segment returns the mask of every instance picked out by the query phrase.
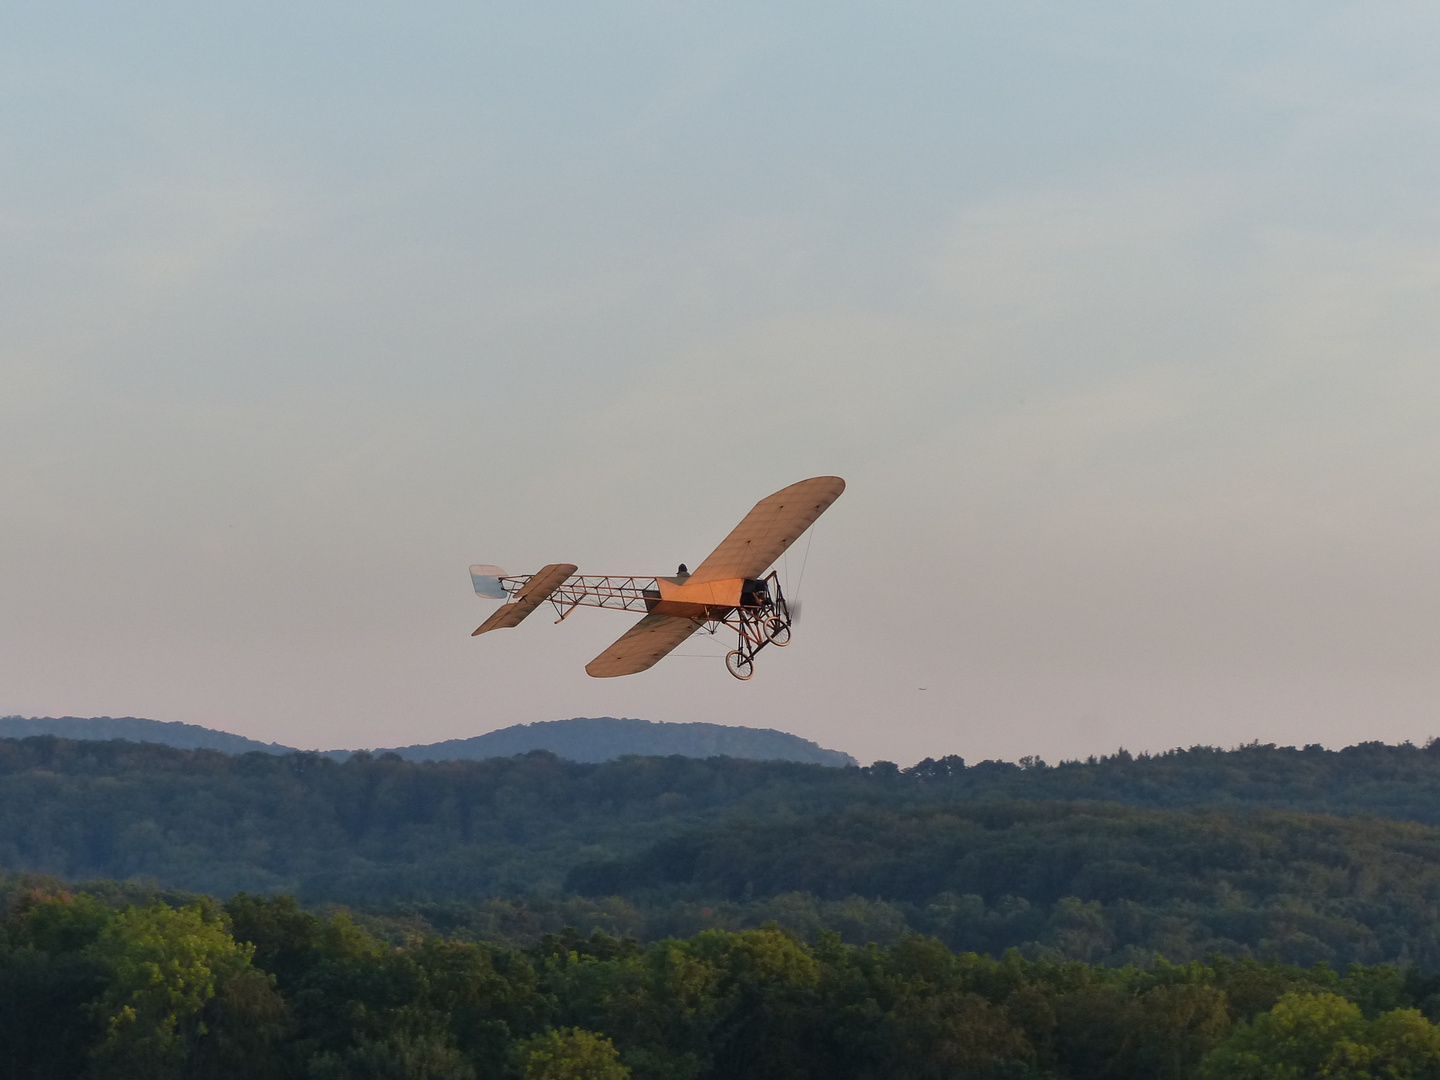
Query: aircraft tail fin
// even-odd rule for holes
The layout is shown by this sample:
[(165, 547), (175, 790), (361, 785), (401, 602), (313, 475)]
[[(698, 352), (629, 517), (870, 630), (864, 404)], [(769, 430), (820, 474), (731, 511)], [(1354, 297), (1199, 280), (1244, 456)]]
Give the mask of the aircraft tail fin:
[(489, 599), (507, 599), (509, 595), (500, 580), (508, 575), (501, 567), (485, 564), (471, 565), (469, 569), (474, 589), (477, 595)]

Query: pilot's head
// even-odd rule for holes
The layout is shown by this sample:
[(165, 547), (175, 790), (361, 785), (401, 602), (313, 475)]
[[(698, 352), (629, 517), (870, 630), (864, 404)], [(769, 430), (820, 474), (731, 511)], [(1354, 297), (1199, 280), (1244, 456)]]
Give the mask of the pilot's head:
[(685, 563), (680, 563), (677, 572), (677, 576), (687, 576), (690, 574)]

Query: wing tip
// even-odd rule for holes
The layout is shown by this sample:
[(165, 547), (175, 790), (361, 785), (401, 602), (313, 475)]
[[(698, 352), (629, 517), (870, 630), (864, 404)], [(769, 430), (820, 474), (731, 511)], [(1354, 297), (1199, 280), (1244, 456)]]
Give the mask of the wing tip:
[(791, 487), (799, 487), (803, 485), (819, 485), (824, 483), (827, 489), (825, 493), (830, 499), (826, 506), (835, 501), (846, 490), (846, 483), (844, 479), (838, 476), (827, 476), (813, 477), (799, 482)]

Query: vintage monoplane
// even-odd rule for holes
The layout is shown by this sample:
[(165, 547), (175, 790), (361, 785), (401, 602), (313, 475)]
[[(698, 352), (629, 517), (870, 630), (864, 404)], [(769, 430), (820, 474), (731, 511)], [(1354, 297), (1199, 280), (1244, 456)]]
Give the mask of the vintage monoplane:
[(844, 491), (844, 480), (826, 475), (795, 483), (760, 501), (713, 552), (691, 573), (682, 563), (674, 577), (599, 576), (579, 575), (575, 564), (550, 564), (531, 575), (510, 575), (495, 565), (470, 566), (475, 592), (482, 597), (508, 600), (471, 635), (517, 625), (548, 599), (562, 622), (578, 605), (646, 612), (642, 619), (585, 667), (588, 674), (602, 679), (645, 671), (702, 628), (714, 635), (724, 626), (738, 633), (738, 646), (726, 655), (727, 670), (740, 680), (753, 676), (755, 654), (768, 645), (786, 646), (792, 637), (792, 611), (782, 593), (778, 573), (769, 568)]

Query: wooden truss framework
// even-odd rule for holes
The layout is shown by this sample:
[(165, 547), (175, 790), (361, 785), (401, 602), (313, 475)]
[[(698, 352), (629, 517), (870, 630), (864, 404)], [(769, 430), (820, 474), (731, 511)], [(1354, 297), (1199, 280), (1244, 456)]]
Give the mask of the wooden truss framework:
[[(778, 573), (773, 570), (761, 580), (747, 584), (764, 586), (747, 590), (742, 597), (754, 601), (737, 605), (706, 605), (703, 613), (691, 617), (696, 629), (714, 635), (725, 627), (737, 633), (738, 645), (726, 658), (726, 666), (732, 675), (743, 680), (752, 677), (754, 656), (767, 645), (785, 646), (791, 641), (792, 617), (784, 596)], [(562, 622), (580, 606), (651, 613), (663, 603), (659, 577), (649, 577), (576, 574), (569, 577), (547, 597), (557, 613), (556, 625)], [(514, 575), (499, 578), (501, 585), (512, 598), (519, 596), (528, 582), (537, 575)]]
[(477, 594), (506, 601), (473, 634), (516, 626), (547, 600), (554, 606), (561, 623), (580, 605), (644, 613), (638, 622), (585, 667), (588, 674), (600, 678), (634, 674), (648, 669), (700, 629), (715, 635), (723, 626), (737, 633), (737, 647), (726, 656), (726, 667), (737, 679), (750, 679), (755, 655), (768, 645), (782, 646), (790, 642), (793, 618), (772, 565), (841, 494), (846, 484), (839, 477), (821, 476), (795, 483), (761, 500), (691, 574), (682, 566), (675, 577), (580, 575), (575, 564), (553, 562), (531, 575), (509, 575), (498, 567), (483, 565), (470, 567)]

